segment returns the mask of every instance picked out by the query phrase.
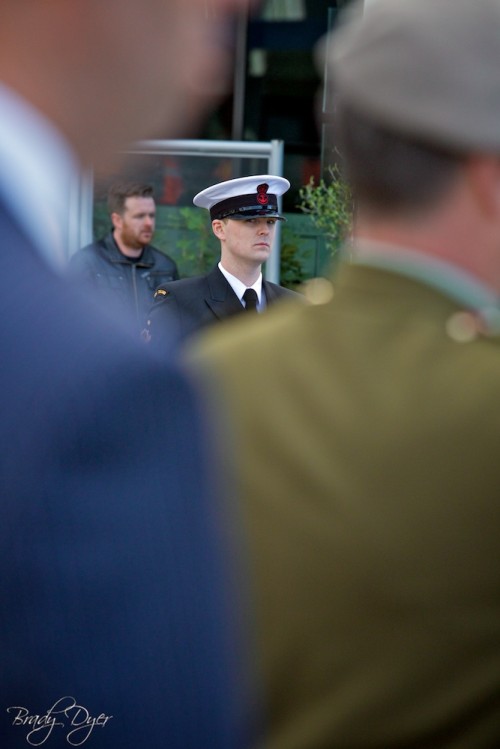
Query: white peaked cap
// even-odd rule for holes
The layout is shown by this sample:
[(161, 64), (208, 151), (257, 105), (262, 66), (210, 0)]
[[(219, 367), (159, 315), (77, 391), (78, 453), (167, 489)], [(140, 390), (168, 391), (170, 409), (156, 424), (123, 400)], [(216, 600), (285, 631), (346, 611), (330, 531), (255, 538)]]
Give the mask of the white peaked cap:
[(283, 219), (279, 212), (278, 203), (278, 198), (289, 189), (290, 185), (289, 181), (282, 177), (264, 174), (238, 178), (218, 183), (207, 188), (197, 194), (193, 200), (194, 205), (208, 209), (212, 220), (226, 218), (244, 220), (249, 218), (264, 217)]

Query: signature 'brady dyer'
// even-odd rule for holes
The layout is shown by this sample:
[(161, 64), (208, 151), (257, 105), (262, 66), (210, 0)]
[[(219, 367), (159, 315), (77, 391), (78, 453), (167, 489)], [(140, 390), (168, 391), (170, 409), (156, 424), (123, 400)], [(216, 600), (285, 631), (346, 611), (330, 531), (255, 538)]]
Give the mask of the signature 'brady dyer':
[(104, 727), (113, 716), (109, 716), (102, 713), (97, 717), (93, 717), (86, 708), (78, 704), (74, 698), (69, 695), (58, 700), (43, 714), (31, 714), (28, 708), (20, 706), (12, 706), (7, 708), (7, 712), (13, 714), (12, 726), (24, 726), (30, 729), (26, 737), (27, 742), (34, 746), (39, 746), (45, 743), (56, 727), (61, 727), (68, 731), (66, 739), (69, 744), (75, 746), (80, 746), (89, 738), (95, 727)]

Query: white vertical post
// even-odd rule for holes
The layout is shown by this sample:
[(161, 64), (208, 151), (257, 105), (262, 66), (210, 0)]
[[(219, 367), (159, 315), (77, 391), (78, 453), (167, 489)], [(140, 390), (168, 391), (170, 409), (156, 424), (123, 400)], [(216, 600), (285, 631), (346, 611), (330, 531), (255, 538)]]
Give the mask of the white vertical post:
[[(273, 246), (270, 256), (266, 263), (265, 270), (265, 277), (267, 281), (273, 282), (279, 284), (280, 276), (281, 238), (281, 222), (277, 220)], [(271, 150), (269, 158), (269, 174), (277, 176), (282, 176), (283, 172), (284, 154), (284, 142), (281, 140), (271, 140)], [(281, 213), (282, 207), (282, 200), (280, 196), (278, 199), (278, 208)]]

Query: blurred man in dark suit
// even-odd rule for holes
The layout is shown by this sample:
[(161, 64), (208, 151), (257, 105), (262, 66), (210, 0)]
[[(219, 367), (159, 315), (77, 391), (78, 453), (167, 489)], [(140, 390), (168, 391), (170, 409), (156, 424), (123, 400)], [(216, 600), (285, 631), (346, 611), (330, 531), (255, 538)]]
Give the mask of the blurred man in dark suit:
[(3, 0), (0, 29), (0, 242), (5, 266), (0, 280), (1, 400), (0, 450), (1, 502), (0, 543), (0, 745), (6, 749), (45, 744), (51, 748), (85, 744), (94, 749), (241, 747), (239, 690), (234, 669), (235, 625), (233, 596), (227, 576), (228, 560), (202, 443), (202, 415), (190, 385), (174, 364), (156, 363), (124, 333), (89, 309), (83, 297), (57, 272), (64, 257), (69, 198), (81, 166), (105, 162), (135, 139), (160, 133), (175, 136), (198, 119), (225, 78), (230, 44), (225, 32), (232, 13), (245, 4), (243, 0), (143, 0), (50, 0)]

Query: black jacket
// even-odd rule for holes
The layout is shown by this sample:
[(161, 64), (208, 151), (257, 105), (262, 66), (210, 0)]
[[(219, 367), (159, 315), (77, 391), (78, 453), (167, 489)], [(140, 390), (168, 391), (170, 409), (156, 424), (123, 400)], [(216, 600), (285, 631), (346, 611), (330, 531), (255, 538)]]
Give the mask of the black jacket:
[(85, 247), (74, 254), (70, 261), (70, 274), (81, 279), (102, 303), (114, 305), (120, 313), (130, 317), (132, 325), (140, 332), (143, 328), (152, 302), (155, 289), (166, 282), (179, 279), (176, 263), (167, 255), (150, 245), (146, 246), (139, 261), (135, 262), (123, 255), (120, 251), (111, 232), (106, 237)]
[[(178, 339), (184, 339), (200, 329), (221, 320), (244, 312), (244, 307), (226, 279), (217, 266), (207, 275), (190, 278), (161, 285), (156, 291), (151, 309), (148, 317), (146, 339), (151, 341), (155, 347), (163, 347), (163, 340), (170, 342), (172, 331)], [(296, 293), (273, 283), (263, 280), (263, 292), (268, 306), (284, 297), (299, 297)]]

